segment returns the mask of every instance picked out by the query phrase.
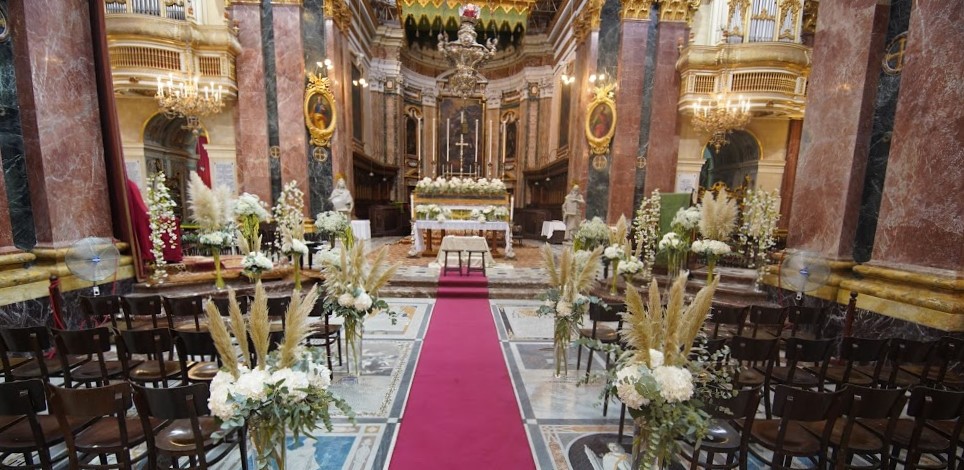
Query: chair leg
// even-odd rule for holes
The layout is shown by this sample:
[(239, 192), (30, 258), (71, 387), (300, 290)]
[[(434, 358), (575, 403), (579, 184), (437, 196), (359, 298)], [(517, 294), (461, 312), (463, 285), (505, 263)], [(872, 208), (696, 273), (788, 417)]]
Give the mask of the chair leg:
[(581, 354), (583, 347), (580, 343), (578, 346), (577, 353), (577, 363), (576, 370), (579, 370), (581, 363)]
[(341, 331), (339, 331), (336, 335), (336, 339), (338, 355), (338, 360), (339, 366), (343, 365), (342, 351), (341, 340)]
[(618, 435), (618, 439), (621, 444), (624, 433), (625, 420), (626, 410), (626, 405), (621, 403), (620, 418), (619, 428)]
[(246, 427), (242, 426), (238, 431), (239, 439), (239, 450), (241, 458), (241, 466), (242, 470), (248, 470), (248, 466), (247, 437)]
[(586, 377), (588, 378), (589, 377), (591, 368), (593, 352), (594, 352), (593, 348), (590, 347), (586, 349), (588, 349), (587, 362)]

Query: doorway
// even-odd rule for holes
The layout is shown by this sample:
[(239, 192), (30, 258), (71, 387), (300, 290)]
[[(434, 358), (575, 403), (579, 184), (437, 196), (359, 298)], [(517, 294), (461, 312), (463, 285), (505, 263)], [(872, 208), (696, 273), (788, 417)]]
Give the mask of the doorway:
[(196, 169), (198, 158), (195, 151), (196, 139), (192, 132), (183, 128), (187, 120), (183, 118), (168, 119), (163, 115), (157, 114), (148, 121), (144, 129), (144, 146), (145, 162), (147, 174), (152, 174), (162, 170), (165, 174), (172, 198), (176, 204), (174, 208), (175, 215), (183, 221), (185, 216), (184, 210), (187, 199), (187, 184), (190, 173)]
[(753, 134), (743, 130), (737, 130), (727, 136), (728, 143), (720, 148), (718, 153), (713, 147), (708, 145), (704, 147), (703, 152), (704, 163), (701, 170), (700, 179), (700, 185), (704, 188), (708, 188), (718, 182), (722, 182), (730, 188), (736, 188), (748, 181), (752, 183), (756, 181), (760, 157), (762, 150), (759, 142)]

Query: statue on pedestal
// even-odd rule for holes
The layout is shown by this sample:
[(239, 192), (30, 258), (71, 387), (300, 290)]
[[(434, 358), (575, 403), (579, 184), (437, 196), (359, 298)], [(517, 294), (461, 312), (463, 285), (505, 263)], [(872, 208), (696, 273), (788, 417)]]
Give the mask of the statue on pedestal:
[(562, 208), (563, 220), (566, 227), (564, 240), (568, 242), (572, 240), (573, 235), (578, 228), (582, 218), (582, 212), (580, 206), (586, 204), (580, 192), (578, 185), (573, 185), (572, 191), (566, 196)]
[(334, 210), (343, 214), (350, 220), (354, 205), (353, 197), (347, 188), (344, 178), (339, 177), (336, 182), (335, 186), (328, 200), (332, 203)]

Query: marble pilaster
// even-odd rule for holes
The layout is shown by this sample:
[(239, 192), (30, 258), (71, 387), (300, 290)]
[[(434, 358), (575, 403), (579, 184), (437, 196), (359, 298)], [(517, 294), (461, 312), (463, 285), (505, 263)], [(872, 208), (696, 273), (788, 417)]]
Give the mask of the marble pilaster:
[[(5, 182), (4, 178), (0, 178), (0, 255), (8, 252), (15, 251), (12, 227), (10, 215), (8, 208), (8, 202)], [(0, 151), (0, 157), (2, 157), (2, 151)]]
[(652, 46), (656, 48), (649, 132), (649, 140), (646, 151), (647, 157), (645, 184), (642, 197), (647, 197), (653, 190), (658, 189), (662, 192), (673, 192), (675, 188), (676, 171), (679, 141), (678, 121), (679, 117), (678, 104), (680, 81), (675, 65), (679, 55), (679, 47), (687, 44), (689, 29), (686, 22), (668, 21), (661, 21), (657, 24), (656, 43)]
[(236, 58), (238, 97), (235, 127), (237, 139), (237, 173), (240, 192), (247, 192), (258, 195), (261, 199), (267, 201), (271, 200), (270, 166), (268, 153), (267, 106), (265, 91), (265, 76), (264, 57), (261, 39), (261, 19), (260, 6), (256, 4), (236, 3), (231, 6), (232, 19), (237, 22), (241, 32), (238, 37), (243, 50)]
[(89, 236), (112, 236), (105, 164), (95, 76), (88, 4), (80, 0), (40, 0), (27, 2), (13, 2), (9, 5), (10, 29), (13, 35), (14, 62), (17, 72), (17, 86), (29, 191), (38, 244), (47, 247), (67, 246), (78, 239)]
[(780, 219), (778, 223), (779, 228), (785, 230), (789, 227), (789, 222), (792, 212), (793, 191), (796, 175), (800, 146), (803, 120), (790, 120), (789, 124), (786, 150), (787, 152), (784, 167), (783, 177), (780, 190)]
[[(2, 177), (4, 184), (4, 196), (6, 203), (1, 207), (12, 227), (12, 244), (22, 249), (31, 249), (36, 243), (36, 239), (29, 190), (27, 185), (26, 166), (22, 128), (20, 121), (20, 108), (17, 93), (17, 84), (12, 39), (0, 43), (0, 157), (2, 157)], [(0, 6), (6, 8), (7, 4), (6, 0), (0, 0)]]
[[(303, 0), (301, 16), (302, 28), (302, 42), (304, 53), (304, 62), (309, 70), (327, 58), (326, 49), (325, 21), (323, 10), (323, 0)], [(321, 159), (312, 157), (314, 148), (309, 146), (309, 155), (307, 159), (308, 175), (308, 188), (304, 191), (308, 200), (306, 205), (309, 209), (309, 215), (313, 217), (327, 208), (328, 198), (332, 189), (332, 162), (330, 156), (330, 149), (324, 150), (328, 158)], [(307, 128), (304, 129), (307, 141)]]
[(804, 121), (791, 212), (798, 220), (790, 219), (788, 248), (813, 251), (833, 260), (851, 261), (865, 173), (874, 104), (873, 97), (877, 87), (879, 69), (884, 50), (884, 42), (889, 6), (875, 0), (856, 0), (849, 2), (822, 2), (813, 54), (813, 66), (808, 84), (807, 115), (815, 117)]
[(578, 184), (583, 192), (587, 188), (590, 168), (589, 150), (584, 127), (587, 117), (587, 108), (589, 101), (588, 86), (589, 88), (588, 78), (590, 74), (596, 73), (596, 62), (591, 60), (595, 55), (599, 47), (598, 40), (598, 34), (593, 32), (589, 34), (583, 43), (577, 46), (574, 59), (576, 82), (572, 85), (574, 93), (573, 107), (570, 111), (571, 118), (570, 127), (570, 159), (568, 171), (569, 185)]
[(331, 152), (332, 170), (334, 178), (343, 177), (350, 188), (353, 184), (353, 145), (351, 113), (351, 57), (347, 47), (345, 35), (334, 24), (330, 18), (326, 18), (325, 24), (326, 44), (329, 57), (334, 63), (334, 70), (330, 76), (333, 80), (332, 87), (332, 92), (335, 98), (335, 112), (337, 123), (331, 142)]
[[(280, 156), (281, 176), (283, 182), (295, 181), (303, 191), (308, 188), (308, 176), (307, 143), (303, 110), (305, 90), (305, 64), (301, 30), (301, 6), (294, 4), (274, 4), (273, 9), (272, 20), (274, 31), (274, 51), (276, 79), (276, 98), (278, 114), (278, 142), (281, 152)], [(308, 204), (305, 204), (305, 216), (310, 215)]]
[(609, 223), (615, 223), (622, 214), (631, 219), (633, 216), (634, 192), (621, 189), (635, 187), (636, 175), (636, 165), (639, 149), (639, 138), (643, 110), (640, 104), (643, 98), (645, 78), (647, 74), (646, 61), (650, 45), (647, 41), (652, 22), (648, 20), (631, 20), (622, 22), (619, 55), (619, 67), (617, 79), (618, 97), (616, 101), (616, 113), (618, 117), (615, 133), (617, 137), (612, 144), (612, 157), (610, 177), (610, 188), (621, 188), (610, 192), (608, 213)]

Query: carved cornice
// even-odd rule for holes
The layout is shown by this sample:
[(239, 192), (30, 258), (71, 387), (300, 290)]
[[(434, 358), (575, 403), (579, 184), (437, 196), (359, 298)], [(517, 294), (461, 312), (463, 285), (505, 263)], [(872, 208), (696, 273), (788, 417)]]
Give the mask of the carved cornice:
[(669, 22), (683, 22), (691, 24), (694, 14), (701, 4), (701, 0), (656, 0), (659, 4), (659, 9), (660, 21)]
[(622, 20), (637, 20), (648, 21), (651, 17), (651, 8), (654, 0), (625, 0), (622, 2), (620, 15)]
[(351, 12), (345, 0), (329, 0), (324, 3), (324, 10), (326, 18), (331, 18), (338, 29), (346, 33), (349, 29), (351, 24)]

